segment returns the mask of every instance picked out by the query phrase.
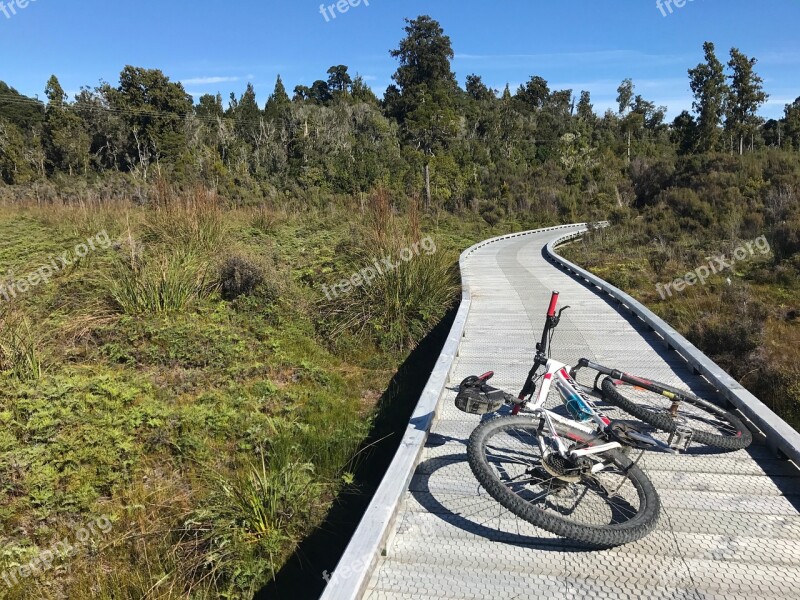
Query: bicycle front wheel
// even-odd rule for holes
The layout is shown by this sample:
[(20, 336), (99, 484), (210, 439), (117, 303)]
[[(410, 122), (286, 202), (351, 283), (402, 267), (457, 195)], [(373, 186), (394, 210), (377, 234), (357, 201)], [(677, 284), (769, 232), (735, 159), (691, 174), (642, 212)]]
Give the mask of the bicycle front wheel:
[[(539, 422), (523, 416), (508, 416), (486, 421), (471, 434), (468, 447), (469, 464), (475, 476), (491, 497), (520, 518), (557, 535), (597, 547), (612, 547), (638, 540), (652, 531), (660, 514), (660, 501), (653, 485), (641, 470), (620, 452), (614, 451), (577, 461), (566, 460), (557, 453), (541, 452), (538, 437), (548, 434), (539, 430)], [(590, 466), (598, 465), (601, 460), (605, 467), (592, 475)]]
[(675, 413), (672, 412), (673, 401), (658, 393), (606, 377), (602, 384), (603, 395), (606, 400), (618, 406), (623, 410), (660, 430), (670, 433), (674, 432), (679, 425), (692, 430), (692, 441), (726, 450), (737, 450), (747, 448), (752, 442), (752, 434), (738, 418), (729, 412), (709, 402), (699, 398), (688, 398), (680, 402)]

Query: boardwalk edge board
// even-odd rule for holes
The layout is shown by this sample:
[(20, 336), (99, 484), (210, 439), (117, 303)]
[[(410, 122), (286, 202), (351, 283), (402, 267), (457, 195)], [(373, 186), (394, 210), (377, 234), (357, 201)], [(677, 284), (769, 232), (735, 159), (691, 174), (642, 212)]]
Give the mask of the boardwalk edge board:
[[(471, 304), (471, 295), (468, 283), (463, 281), (462, 300), (455, 320), (443, 349), (418, 402), (396, 454), (323, 594), (321, 600), (353, 600), (362, 597), (368, 585), (375, 566), (389, 543), (402, 502), (420, 458), (429, 434), (439, 412), (439, 403), (451, 372), (464, 331)], [(485, 246), (502, 240), (539, 233), (582, 227), (581, 233), (586, 231), (587, 223), (580, 223), (505, 235), (483, 241), (463, 251), (458, 262), (462, 272), (466, 261), (472, 253)]]
[(581, 236), (584, 232), (566, 235), (550, 241), (546, 246), (545, 251), (549, 260), (561, 268), (615, 299), (619, 305), (637, 317), (660, 336), (668, 347), (680, 355), (692, 369), (713, 385), (728, 402), (742, 413), (765, 437), (767, 445), (777, 454), (792, 461), (800, 467), (800, 434), (691, 343), (674, 329), (631, 296), (562, 257), (556, 251), (557, 246)]

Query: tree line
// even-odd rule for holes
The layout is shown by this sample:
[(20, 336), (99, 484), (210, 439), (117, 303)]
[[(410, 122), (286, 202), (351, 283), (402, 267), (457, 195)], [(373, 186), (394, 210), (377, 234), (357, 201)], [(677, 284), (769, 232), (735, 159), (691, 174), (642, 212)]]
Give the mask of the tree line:
[[(161, 71), (128, 66), (121, 71), (118, 85), (86, 86), (70, 101), (55, 75), (46, 83), (44, 102), (21, 95), (0, 81), (0, 178), (7, 185), (30, 185), (42, 182), (69, 187), (65, 182), (76, 178), (95, 183), (116, 177), (124, 190), (145, 190), (158, 178), (179, 186), (197, 184), (213, 187), (236, 201), (291, 198), (313, 201), (337, 195), (360, 195), (380, 186), (422, 198), (425, 204), (453, 210), (466, 206), (486, 212), (488, 221), (518, 207), (527, 208), (534, 197), (540, 209), (573, 215), (580, 191), (599, 207), (619, 204), (619, 172), (633, 160), (714, 152), (742, 154), (770, 147), (800, 151), (800, 98), (785, 108), (784, 118), (766, 121), (757, 114), (768, 98), (755, 68), (757, 61), (733, 47), (727, 64), (719, 60), (713, 42), (705, 43), (703, 61), (687, 72), (694, 97), (693, 111), (684, 111), (671, 123), (665, 122), (666, 109), (638, 95), (633, 80), (625, 79), (618, 89), (618, 109), (596, 114), (589, 91), (553, 90), (545, 79), (536, 75), (517, 89), (491, 90), (478, 74), (470, 74), (461, 88), (450, 65), (454, 55), (451, 41), (436, 20), (424, 15), (406, 22), (405, 36), (391, 53), (399, 65), (383, 98), (379, 100), (361, 76), (352, 76), (347, 65), (335, 65), (310, 86), (297, 86), (290, 97), (280, 76), (265, 104), (259, 102), (252, 84), (239, 96), (203, 95), (196, 103), (179, 82), (173, 82)], [(575, 187), (575, 192), (563, 191), (561, 184)]]

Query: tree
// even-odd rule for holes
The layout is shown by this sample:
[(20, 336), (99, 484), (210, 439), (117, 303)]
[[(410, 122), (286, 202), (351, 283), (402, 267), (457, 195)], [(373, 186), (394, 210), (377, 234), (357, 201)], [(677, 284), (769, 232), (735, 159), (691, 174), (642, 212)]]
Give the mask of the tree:
[(76, 171), (81, 171), (86, 174), (89, 164), (89, 150), (91, 141), (81, 118), (65, 104), (67, 97), (56, 76), (52, 75), (49, 79), (45, 89), (45, 93), (48, 100), (42, 137), (46, 161), (51, 170), (58, 170), (67, 171), (71, 176)]
[(348, 72), (348, 67), (344, 65), (340, 65), (330, 67), (327, 72), (329, 76), (327, 83), (329, 90), (336, 96), (345, 96), (349, 95), (353, 81)]
[(273, 120), (277, 120), (286, 118), (291, 105), (291, 101), (286, 91), (280, 75), (278, 75), (273, 92), (269, 97), (266, 103), (264, 111), (266, 118)]
[(785, 106), (785, 116), (783, 120), (786, 140), (790, 143), (793, 148), (800, 150), (800, 96), (793, 103)]
[(770, 119), (766, 121), (761, 129), (761, 134), (766, 145), (772, 147), (779, 148), (784, 145), (784, 124), (782, 120)]
[(122, 116), (127, 137), (127, 144), (123, 151), (129, 168), (136, 168), (142, 177), (146, 179), (150, 163), (154, 161), (158, 165), (163, 158), (172, 162), (186, 150), (184, 122), (187, 115), (193, 113), (192, 99), (180, 83), (172, 82), (160, 71), (127, 66), (121, 72), (119, 86), (115, 88), (106, 83), (101, 85), (99, 91), (108, 107)]
[(645, 100), (641, 95), (635, 95), (631, 112), (641, 116), (641, 120), (644, 128), (652, 132), (662, 129), (667, 110), (667, 106), (661, 106), (657, 107), (653, 102)]
[(593, 123), (596, 121), (596, 117), (593, 105), (591, 101), (591, 96), (589, 91), (581, 91), (580, 99), (577, 106), (577, 116), (580, 121), (589, 123)]
[(481, 77), (475, 74), (470, 74), (466, 80), (466, 92), (471, 98), (479, 102), (488, 101), (496, 99), (496, 92), (487, 87), (483, 82)]
[(444, 32), (440, 24), (429, 16), (425, 15), (413, 20), (406, 19), (406, 37), (401, 42), (399, 48), (390, 52), (391, 56), (399, 60), (400, 64), (393, 78), (403, 93), (408, 93), (423, 85), (429, 86), (434, 82), (454, 92), (457, 86), (455, 76), (451, 69), (451, 61), (454, 57), (451, 40)]
[(293, 101), (298, 102), (305, 102), (311, 98), (311, 89), (307, 86), (301, 85), (297, 85), (293, 91)]
[(6, 118), (0, 116), (0, 180), (10, 185), (27, 183), (35, 179), (36, 171), (26, 158), (26, 149), (30, 143), (25, 137), (19, 127)]
[(692, 152), (696, 148), (698, 129), (697, 124), (693, 116), (688, 111), (684, 111), (673, 121), (671, 133), (671, 139), (673, 143), (677, 145), (680, 154), (687, 154)]
[(767, 101), (768, 96), (763, 90), (763, 79), (754, 72), (754, 67), (757, 62), (756, 58), (749, 58), (734, 47), (730, 52), (731, 59), (728, 64), (733, 73), (729, 77), (731, 81), (729, 100), (727, 107), (726, 129), (738, 139), (739, 155), (744, 153), (744, 140), (749, 137), (751, 141), (751, 151), (755, 133), (762, 121), (757, 115), (758, 110)]
[(401, 91), (397, 85), (392, 84), (387, 87), (384, 93), (384, 97), (382, 103), (385, 114), (399, 123), (403, 117), (403, 99)]
[(689, 70), (691, 89), (694, 95), (693, 108), (697, 116), (697, 146), (699, 151), (713, 151), (719, 148), (720, 133), (719, 126), (725, 113), (729, 91), (723, 66), (716, 56), (714, 43), (706, 42), (703, 47), (706, 61)]
[(215, 95), (209, 94), (205, 94), (201, 96), (195, 109), (195, 115), (201, 119), (207, 121), (222, 118), (224, 115), (224, 109), (222, 103), (222, 96), (219, 94)]
[(450, 62), (454, 57), (451, 41), (438, 22), (428, 16), (421, 16), (413, 20), (406, 19), (406, 37), (401, 41), (398, 49), (391, 51), (391, 56), (399, 60), (399, 66), (393, 77), (398, 86), (396, 91), (387, 89), (387, 96), (391, 104), (387, 104), (387, 108), (397, 115), (404, 129), (407, 141), (423, 155), (426, 201), (426, 206), (430, 207), (432, 198), (430, 166), (431, 160), (440, 149), (445, 149), (458, 130), (458, 117), (455, 111), (455, 93), (458, 87)]
[(67, 96), (59, 82), (58, 78), (54, 75), (52, 75), (47, 82), (45, 89), (45, 94), (48, 100), (48, 109), (55, 108), (62, 108), (67, 99)]
[(331, 93), (327, 82), (323, 80), (317, 80), (312, 85), (310, 92), (310, 99), (312, 100), (317, 104), (324, 105), (329, 103), (333, 97)]
[(621, 129), (627, 140), (627, 160), (630, 161), (632, 154), (632, 140), (633, 132), (638, 129), (643, 125), (643, 120), (640, 113), (633, 112), (634, 104), (633, 100), (634, 96), (635, 87), (631, 79), (627, 77), (618, 88), (618, 94), (617, 99), (619, 116), (622, 117), (621, 125)]
[(545, 104), (550, 97), (550, 89), (547, 81), (539, 76), (533, 76), (524, 86), (520, 86), (516, 93), (515, 98), (528, 108), (534, 110), (540, 110), (544, 108)]
[(621, 117), (633, 108), (633, 102), (635, 86), (630, 78), (626, 78), (620, 85), (617, 90), (618, 94), (617, 98), (618, 108), (618, 113)]
[(27, 97), (21, 94), (15, 89), (4, 82), (0, 80), (0, 118), (4, 118), (10, 123), (14, 125), (23, 131), (27, 131), (33, 128), (38, 127), (43, 123), (44, 117), (44, 105), (36, 99)]
[(376, 107), (380, 104), (380, 102), (374, 92), (366, 83), (363, 77), (357, 74), (353, 81), (351, 93), (354, 101), (369, 104)]
[(239, 137), (251, 143), (252, 143), (261, 128), (259, 122), (262, 114), (258, 104), (255, 91), (252, 83), (248, 83), (245, 91), (239, 100), (232, 106), (232, 116), (235, 121), (235, 131)]

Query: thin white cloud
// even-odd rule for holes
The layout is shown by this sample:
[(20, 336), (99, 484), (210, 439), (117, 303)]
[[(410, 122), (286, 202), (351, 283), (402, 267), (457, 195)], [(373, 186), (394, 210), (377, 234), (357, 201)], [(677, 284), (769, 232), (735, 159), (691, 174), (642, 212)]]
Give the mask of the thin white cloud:
[(752, 55), (758, 59), (759, 64), (788, 65), (795, 65), (800, 64), (800, 51), (794, 50), (794, 51), (757, 53)]
[(212, 76), (210, 77), (203, 77), (183, 79), (180, 82), (186, 85), (206, 85), (239, 81), (239, 77), (226, 77)]

